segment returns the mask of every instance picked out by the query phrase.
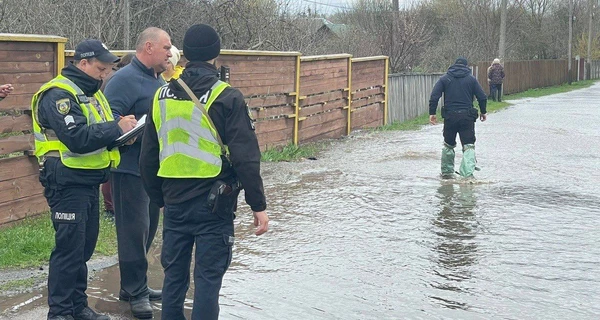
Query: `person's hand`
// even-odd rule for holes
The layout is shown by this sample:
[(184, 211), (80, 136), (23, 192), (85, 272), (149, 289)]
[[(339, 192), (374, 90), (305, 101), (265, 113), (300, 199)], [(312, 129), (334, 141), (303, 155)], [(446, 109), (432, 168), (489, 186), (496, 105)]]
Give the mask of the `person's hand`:
[(429, 119), (430, 124), (435, 125), (437, 124), (437, 116), (435, 115), (431, 115), (430, 114)]
[(126, 142), (125, 141), (125, 145), (131, 145), (136, 141), (137, 137), (135, 137), (131, 139)]
[(124, 134), (132, 130), (137, 124), (137, 120), (136, 120), (134, 115), (129, 115), (125, 116), (121, 116), (119, 121), (118, 124)]
[(485, 122), (487, 118), (487, 114), (481, 114), (480, 116), (480, 120), (483, 122), (484, 120)]
[(0, 98), (4, 98), (8, 96), (14, 89), (15, 88), (11, 85), (13, 84), (3, 84), (5, 85), (0, 85)]
[(262, 211), (258, 212), (253, 212), (254, 218), (254, 226), (256, 226), (257, 227), (255, 233), (258, 236), (262, 235), (268, 231), (268, 225), (269, 219), (267, 215), (266, 211)]

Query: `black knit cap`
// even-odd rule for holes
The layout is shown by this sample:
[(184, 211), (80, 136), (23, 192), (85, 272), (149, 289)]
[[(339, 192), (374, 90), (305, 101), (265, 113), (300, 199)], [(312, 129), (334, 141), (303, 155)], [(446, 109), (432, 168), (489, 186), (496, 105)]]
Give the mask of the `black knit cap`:
[(183, 41), (183, 46), (184, 56), (190, 61), (208, 61), (217, 57), (220, 53), (220, 38), (216, 31), (210, 26), (203, 24), (197, 24), (190, 27), (186, 32)]
[(458, 57), (455, 62), (455, 64), (466, 65), (464, 66), (468, 65), (467, 59), (464, 57)]

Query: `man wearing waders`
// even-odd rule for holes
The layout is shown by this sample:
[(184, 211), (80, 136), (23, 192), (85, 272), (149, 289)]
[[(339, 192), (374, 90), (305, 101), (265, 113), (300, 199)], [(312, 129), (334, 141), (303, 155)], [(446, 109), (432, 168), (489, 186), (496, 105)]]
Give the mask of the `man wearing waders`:
[[(436, 83), (430, 96), (429, 105), (430, 123), (435, 125), (437, 121), (436, 112), (439, 98), (444, 94), (444, 105), (442, 109), (442, 116), (444, 120), (443, 134), (444, 138), (444, 146), (442, 150), (441, 167), (441, 174), (443, 179), (454, 179), (454, 164), (456, 141), (456, 136), (458, 132), (463, 148), (463, 158), (458, 172), (462, 178), (472, 178), (476, 166), (475, 149), (475, 122), (479, 116), (481, 121), (485, 121), (487, 117), (486, 112), (487, 97), (477, 80), (472, 76), (471, 71), (467, 64), (466, 58), (459, 57), (443, 76)], [(481, 113), (480, 117), (473, 105), (473, 96), (477, 97)]]

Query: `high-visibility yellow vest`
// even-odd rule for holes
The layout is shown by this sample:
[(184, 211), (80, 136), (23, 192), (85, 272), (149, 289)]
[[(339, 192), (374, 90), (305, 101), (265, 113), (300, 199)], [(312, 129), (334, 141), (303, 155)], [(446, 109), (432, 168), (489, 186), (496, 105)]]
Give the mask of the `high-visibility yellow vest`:
[[(221, 148), (217, 139), (217, 131), (193, 102), (188, 100), (176, 100), (166, 84), (158, 89), (154, 98), (152, 115), (159, 142), (159, 154), (160, 164), (157, 176), (168, 178), (209, 178), (216, 177), (221, 171), (222, 164), (221, 153)], [(207, 113), (215, 100), (225, 88), (230, 86), (226, 83), (218, 80), (205, 95), (199, 98)]]
[(87, 120), (87, 125), (106, 122), (114, 120), (108, 103), (104, 95), (99, 91), (93, 95), (99, 105), (99, 110), (92, 104), (79, 87), (66, 77), (60, 75), (42, 86), (39, 90), (33, 97), (31, 106), (32, 110), (33, 125), (35, 142), (35, 154), (38, 159), (46, 155), (52, 155), (57, 152), (60, 157), (62, 162), (66, 167), (78, 169), (103, 169), (109, 166), (116, 167), (120, 161), (120, 154), (117, 148), (109, 152), (106, 147), (84, 154), (80, 154), (72, 152), (57, 138), (53, 130), (42, 128), (38, 119), (38, 111), (40, 98), (44, 92), (52, 88), (60, 88), (70, 93), (78, 102)]

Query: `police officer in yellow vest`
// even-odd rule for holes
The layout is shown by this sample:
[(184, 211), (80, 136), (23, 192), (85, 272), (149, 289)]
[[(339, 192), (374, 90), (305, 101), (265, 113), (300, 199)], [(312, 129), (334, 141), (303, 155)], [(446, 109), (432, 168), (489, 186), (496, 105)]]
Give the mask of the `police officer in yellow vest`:
[[(262, 179), (260, 173), (260, 152), (253, 124), (241, 92), (220, 81), (213, 62), (220, 52), (220, 38), (213, 28), (207, 25), (199, 24), (188, 28), (183, 41), (183, 53), (189, 61), (180, 79), (163, 86), (157, 91), (144, 133), (140, 158), (140, 173), (150, 200), (164, 207), (163, 240), (161, 260), (164, 271), (162, 310), (162, 319), (175, 320), (185, 319), (183, 306), (190, 280), (189, 271), (193, 249), (195, 245), (194, 287), (192, 319), (217, 319), (219, 314), (218, 299), (223, 277), (231, 261), (234, 238), (233, 220), (240, 188), (244, 189), (246, 201), (254, 213), (255, 234), (260, 235), (268, 231), (268, 219)], [(200, 99), (195, 104), (194, 98)]]
[(88, 39), (78, 44), (75, 51), (74, 62), (67, 65), (58, 76), (41, 87), (32, 99), (32, 112), (35, 143), (35, 153), (40, 163), (40, 181), (44, 187), (44, 193), (51, 210), (51, 217), (55, 231), (55, 246), (50, 256), (48, 282), (48, 319), (104, 320), (110, 317), (98, 314), (88, 306), (86, 293), (87, 283), (87, 262), (94, 252), (99, 230), (99, 185), (107, 180), (110, 167), (117, 165), (120, 160), (118, 150), (109, 151), (108, 147), (122, 134), (134, 128), (137, 122), (133, 116), (124, 117), (117, 121), (113, 120), (111, 110), (103, 94), (99, 91), (103, 78), (108, 75), (119, 58), (109, 52), (105, 45), (99, 41)]

